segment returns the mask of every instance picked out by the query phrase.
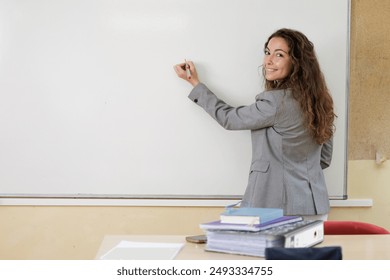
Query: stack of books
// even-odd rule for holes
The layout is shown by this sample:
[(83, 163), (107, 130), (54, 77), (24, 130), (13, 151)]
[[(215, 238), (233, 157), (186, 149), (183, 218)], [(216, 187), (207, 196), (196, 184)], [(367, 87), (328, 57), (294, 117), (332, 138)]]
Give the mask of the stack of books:
[[(323, 221), (305, 221), (299, 216), (283, 216), (283, 209), (265, 208), (239, 208), (237, 209), (229, 209), (222, 213), (219, 220), (200, 224), (200, 228), (205, 231), (207, 239), (206, 250), (209, 251), (253, 256), (260, 257), (265, 257), (265, 248), (276, 247), (294, 248), (305, 247), (310, 247), (323, 241)], [(230, 215), (228, 219), (225, 218)]]

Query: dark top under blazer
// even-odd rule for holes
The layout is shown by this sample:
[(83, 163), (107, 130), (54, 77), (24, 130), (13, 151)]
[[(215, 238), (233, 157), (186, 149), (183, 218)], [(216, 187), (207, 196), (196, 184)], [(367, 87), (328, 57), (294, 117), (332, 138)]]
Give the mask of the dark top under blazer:
[(283, 208), (285, 215), (308, 215), (325, 214), (329, 212), (329, 198), (322, 169), (328, 167), (331, 161), (333, 144), (332, 139), (322, 145), (317, 144), (304, 126), (300, 105), (293, 97), (290, 90), (273, 90), (263, 92), (256, 96), (256, 102), (248, 106), (232, 107), (214, 95), (204, 84), (200, 83), (191, 91), (189, 98), (199, 105), (223, 127), (229, 130), (251, 130), (252, 146), (252, 158), (248, 183), (241, 206), (256, 207)]

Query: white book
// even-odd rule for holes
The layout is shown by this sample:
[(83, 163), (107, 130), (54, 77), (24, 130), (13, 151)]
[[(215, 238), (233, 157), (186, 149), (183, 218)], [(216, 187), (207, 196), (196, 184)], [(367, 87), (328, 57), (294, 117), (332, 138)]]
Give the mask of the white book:
[(285, 224), (297, 222), (303, 219), (301, 216), (283, 216), (272, 220), (258, 224), (252, 224), (230, 223), (223, 223), (219, 220), (200, 224), (200, 228), (204, 230), (228, 230), (249, 231), (254, 231), (254, 232), (268, 229), (274, 227), (280, 226)]

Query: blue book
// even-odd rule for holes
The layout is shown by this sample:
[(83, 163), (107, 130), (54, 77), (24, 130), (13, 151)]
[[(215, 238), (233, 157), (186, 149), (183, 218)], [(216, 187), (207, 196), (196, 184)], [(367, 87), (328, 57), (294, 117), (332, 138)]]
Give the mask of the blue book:
[(304, 219), (300, 216), (284, 216), (256, 225), (252, 224), (221, 223), (221, 220), (200, 224), (200, 228), (204, 230), (215, 230), (238, 231), (245, 231), (256, 232), (264, 230), (283, 225), (298, 222)]
[(228, 207), (226, 209), (220, 216), (221, 223), (226, 223), (249, 224), (260, 224), (283, 216), (283, 209), (277, 208), (256, 208), (242, 207), (238, 208)]

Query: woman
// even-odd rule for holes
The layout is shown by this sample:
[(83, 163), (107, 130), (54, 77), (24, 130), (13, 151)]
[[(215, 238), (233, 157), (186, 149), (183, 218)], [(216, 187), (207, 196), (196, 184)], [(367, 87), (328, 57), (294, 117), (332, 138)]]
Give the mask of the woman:
[(332, 154), (333, 123), (335, 116), (333, 109), (333, 100), (328, 90), (316, 56), (313, 45), (302, 32), (289, 29), (280, 29), (270, 36), (264, 46), (263, 74), (265, 78), (265, 91), (256, 96), (256, 100), (254, 104), (247, 106), (233, 107), (216, 97), (204, 84), (200, 83), (196, 69), (192, 62), (175, 65), (175, 71), (179, 77), (195, 86), (188, 97), (201, 107), (226, 129), (233, 130), (251, 130), (252, 144), (252, 160), (247, 188), (240, 206), (251, 207), (284, 208), (284, 215), (300, 215), (307, 219), (321, 219), (326, 220), (329, 209), (329, 199), (322, 169), (330, 165)]

